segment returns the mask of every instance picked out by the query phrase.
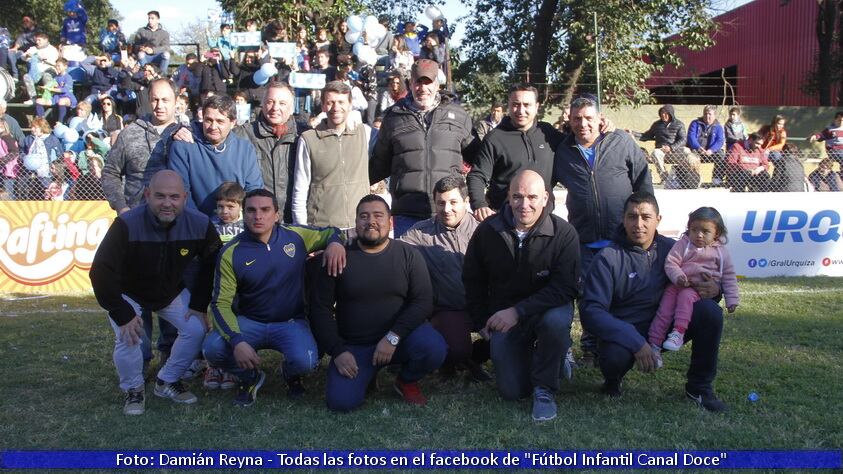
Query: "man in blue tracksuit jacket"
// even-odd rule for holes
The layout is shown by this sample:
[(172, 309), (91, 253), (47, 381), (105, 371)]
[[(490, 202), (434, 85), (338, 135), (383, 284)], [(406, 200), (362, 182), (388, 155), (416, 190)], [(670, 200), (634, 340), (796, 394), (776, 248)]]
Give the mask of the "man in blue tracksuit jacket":
[(254, 146), (249, 141), (230, 133), (236, 123), (236, 111), (234, 101), (226, 96), (212, 96), (206, 100), (203, 107), (202, 137), (194, 137), (194, 143), (173, 141), (168, 152), (168, 167), (182, 176), (188, 193), (188, 204), (209, 216), (213, 216), (216, 206), (216, 192), (225, 181), (237, 182), (247, 191), (262, 188), (263, 183)]
[(283, 372), (289, 387), (289, 396), (294, 397), (304, 395), (300, 377), (316, 368), (319, 358), (317, 347), (304, 313), (304, 274), (307, 255), (314, 251), (325, 250), (323, 258), (331, 276), (336, 276), (345, 264), (345, 251), (339, 230), (333, 227), (319, 228), (278, 224), (279, 206), (274, 194), (261, 188), (246, 193), (243, 206), (245, 230), (224, 246), (218, 258), (211, 301), (214, 330), (207, 336), (203, 346), (205, 356), (211, 366), (221, 368), (239, 377), (241, 384), (234, 404), (245, 406), (253, 405), (258, 390), (265, 380), (265, 374), (259, 370), (260, 359), (255, 351), (262, 349), (273, 349), (284, 354)]
[[(614, 242), (597, 255), (587, 275), (579, 306), (581, 320), (584, 328), (599, 339), (599, 364), (605, 380), (602, 392), (610, 396), (621, 396), (621, 380), (635, 362), (644, 373), (656, 370), (657, 358), (646, 338), (650, 324), (655, 315), (665, 288), (669, 281), (664, 270), (665, 260), (674, 243), (673, 239), (658, 235), (656, 229), (661, 218), (655, 196), (646, 192), (635, 192), (627, 200), (624, 207), (623, 226)], [(722, 310), (712, 298), (719, 294), (719, 284), (709, 281), (694, 286), (703, 299), (695, 303), (692, 319), (685, 337), (694, 339), (685, 389), (687, 397), (709, 411), (725, 411), (728, 407), (715, 396), (712, 385), (717, 371), (718, 353), (723, 324)]]

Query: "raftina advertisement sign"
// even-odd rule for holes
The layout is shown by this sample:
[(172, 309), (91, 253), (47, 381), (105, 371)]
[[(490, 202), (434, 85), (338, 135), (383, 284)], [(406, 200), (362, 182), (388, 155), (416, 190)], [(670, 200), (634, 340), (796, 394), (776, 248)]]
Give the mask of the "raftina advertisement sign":
[(0, 293), (63, 293), (86, 292), (91, 288), (88, 273), (95, 253), (115, 216), (106, 201), (72, 201), (60, 202), (18, 201), (0, 201)]

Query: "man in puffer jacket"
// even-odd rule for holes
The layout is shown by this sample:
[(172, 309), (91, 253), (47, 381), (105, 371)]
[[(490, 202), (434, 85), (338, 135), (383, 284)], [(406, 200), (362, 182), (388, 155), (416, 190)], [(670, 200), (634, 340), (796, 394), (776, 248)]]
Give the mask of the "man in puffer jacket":
[(659, 109), (659, 120), (655, 121), (647, 131), (643, 133), (629, 131), (635, 138), (641, 141), (655, 141), (655, 149), (651, 156), (663, 181), (668, 177), (664, 162), (673, 163), (680, 162), (685, 159), (684, 149), (686, 142), (686, 129), (683, 122), (675, 118), (675, 113), (672, 105), (667, 104)]

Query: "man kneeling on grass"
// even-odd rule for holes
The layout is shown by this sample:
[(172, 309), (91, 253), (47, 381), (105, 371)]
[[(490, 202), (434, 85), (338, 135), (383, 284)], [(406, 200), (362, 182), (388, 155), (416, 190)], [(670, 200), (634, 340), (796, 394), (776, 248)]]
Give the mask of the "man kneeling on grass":
[(215, 330), (208, 334), (203, 345), (203, 352), (210, 366), (222, 368), (240, 379), (239, 391), (233, 403), (239, 406), (250, 406), (255, 402), (258, 391), (265, 381), (265, 374), (260, 368), (261, 361), (256, 351), (262, 349), (276, 350), (284, 355), (283, 374), (288, 386), (288, 398), (301, 398), (305, 392), (301, 377), (317, 367), (319, 360), (316, 344), (304, 314), (304, 271), (308, 254), (325, 249), (324, 255), (316, 258), (333, 275), (339, 274), (345, 265), (345, 253), (338, 228), (317, 228), (277, 224), (280, 216), (279, 202), (271, 191), (256, 189), (246, 193), (243, 203), (245, 231), (236, 236), (221, 249), (215, 272), (211, 305)]
[[(647, 192), (636, 192), (628, 197), (624, 206), (623, 225), (614, 242), (597, 255), (587, 275), (579, 308), (583, 327), (600, 340), (600, 368), (605, 380), (602, 391), (608, 396), (617, 397), (621, 395), (621, 381), (635, 363), (641, 371), (648, 373), (656, 370), (659, 358), (647, 340), (647, 334), (669, 280), (665, 271), (665, 261), (674, 243), (673, 239), (657, 234), (657, 227), (661, 219), (656, 197)], [(690, 366), (687, 373), (686, 396), (704, 409), (715, 412), (727, 411), (727, 406), (714, 395), (713, 384), (717, 369), (719, 347), (723, 325), (722, 310), (712, 298), (720, 293), (720, 283), (708, 280), (691, 285), (702, 298), (693, 305), (693, 316), (685, 334), (685, 340), (693, 340)]]
[[(141, 312), (145, 309), (154, 311), (177, 328), (178, 334), (170, 356), (158, 372), (154, 395), (189, 405), (198, 399), (181, 385), (180, 378), (199, 353), (208, 324), (206, 313), (210, 297), (212, 268), (221, 243), (216, 231), (207, 216), (191, 209), (185, 209), (186, 194), (181, 177), (173, 171), (164, 170), (154, 174), (144, 194), (146, 203), (122, 214), (116, 218), (99, 247), (90, 270), (90, 277), (95, 295), (100, 305), (107, 310), (116, 338), (113, 358), (120, 381), (120, 388), (126, 393), (124, 413), (128, 415), (144, 414), (145, 406), (142, 351), (140, 342), (144, 332)], [(185, 269), (196, 256), (200, 261), (200, 271), (192, 288), (188, 292), (183, 279)]]
[(348, 245), (348, 265), (340, 276), (332, 276), (322, 269), (313, 269), (310, 282), (310, 320), (321, 349), (332, 357), (327, 376), (326, 399), (328, 408), (335, 411), (350, 411), (363, 404), (367, 388), (383, 366), (393, 363), (402, 365), (393, 388), (410, 404), (425, 405), (426, 399), (417, 385), (422, 378), (440, 367), (447, 353), (447, 346), (443, 338), (426, 320), (433, 310), (433, 299), (429, 275), (423, 256), (411, 245), (388, 238), (393, 223), (388, 204), (376, 194), (361, 198), (356, 210), (356, 240)]

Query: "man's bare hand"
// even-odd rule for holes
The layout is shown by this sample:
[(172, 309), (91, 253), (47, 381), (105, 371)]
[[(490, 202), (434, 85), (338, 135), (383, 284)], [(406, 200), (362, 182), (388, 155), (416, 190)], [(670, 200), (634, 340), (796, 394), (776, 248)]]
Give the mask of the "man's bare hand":
[(343, 273), (342, 272), (346, 265), (346, 251), (344, 246), (337, 242), (331, 242), (327, 247), (323, 254), (322, 266), (327, 268), (329, 276), (336, 277)]
[(487, 218), (497, 213), (489, 207), (482, 207), (475, 210), (473, 215), (478, 222), (481, 222)]
[(143, 326), (143, 321), (137, 314), (134, 318), (124, 325), (119, 327), (119, 336), (120, 340), (132, 347), (133, 346), (139, 344), (143, 336), (144, 331)]
[(513, 327), (518, 323), (518, 315), (517, 310), (513, 307), (509, 307), (493, 314), (487, 321), (485, 329), (489, 331), (496, 331), (504, 333), (508, 332)]
[(359, 370), (354, 355), (348, 351), (345, 351), (335, 357), (333, 361), (340, 375), (350, 378), (355, 378), (357, 375)]
[(702, 299), (709, 299), (714, 298), (721, 293), (720, 284), (709, 275), (707, 274), (702, 274), (703, 280), (697, 282), (693, 282), (691, 285), (697, 292)]
[(174, 140), (183, 142), (188, 143), (194, 143), (193, 133), (186, 127), (181, 127), (173, 136)]
[(648, 342), (645, 342), (641, 349), (634, 354), (636, 361), (635, 363), (639, 370), (645, 373), (651, 373), (655, 371), (657, 367), (657, 360), (656, 355), (653, 351)]
[(234, 348), (234, 356), (238, 366), (242, 369), (258, 369), (260, 364), (260, 358), (252, 346), (248, 343), (244, 341), (240, 341)]

